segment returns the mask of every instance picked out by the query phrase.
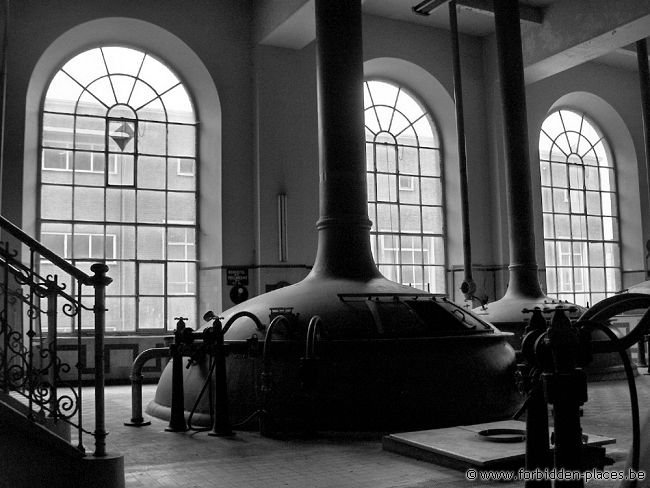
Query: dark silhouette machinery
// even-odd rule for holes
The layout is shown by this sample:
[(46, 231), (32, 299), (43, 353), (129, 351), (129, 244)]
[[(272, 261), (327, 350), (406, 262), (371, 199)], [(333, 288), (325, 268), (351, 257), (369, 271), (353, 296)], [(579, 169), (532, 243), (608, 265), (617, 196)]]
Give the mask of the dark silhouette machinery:
[[(258, 411), (279, 431), (293, 428), (375, 430), (418, 428), (485, 421), (509, 416), (516, 408), (519, 398), (514, 382), (515, 354), (504, 333), (447, 300), (386, 280), (378, 271), (370, 250), (364, 147), (360, 2), (316, 2), (320, 168), (320, 201), (319, 240), (315, 264), (309, 276), (300, 283), (252, 298), (222, 314), (225, 334), (229, 408), (231, 420), (236, 423)], [(185, 369), (185, 410), (190, 412), (210, 370), (207, 359)], [(168, 366), (161, 378), (155, 398), (147, 410), (155, 416), (170, 418), (173, 367)], [(199, 423), (209, 410), (207, 403), (197, 405), (193, 419)], [(256, 345), (263, 341), (266, 346), (262, 355)], [(313, 320), (320, 324), (309, 329)], [(274, 324), (275, 317), (284, 317)]]

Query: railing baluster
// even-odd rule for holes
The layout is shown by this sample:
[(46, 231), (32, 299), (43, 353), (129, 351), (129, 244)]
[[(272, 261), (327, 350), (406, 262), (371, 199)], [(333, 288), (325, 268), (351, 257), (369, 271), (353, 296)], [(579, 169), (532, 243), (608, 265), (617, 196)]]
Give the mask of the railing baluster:
[[(9, 392), (9, 331), (8, 323), (9, 319), (9, 269), (8, 265), (5, 265), (3, 275), (4, 281), (3, 310), (0, 316), (3, 338), (3, 354), (2, 358), (3, 362), (3, 390), (6, 394)], [(9, 249), (9, 243), (4, 241), (3, 245), (5, 253), (8, 255)]]
[(34, 275), (35, 253), (33, 249), (30, 249), (30, 261), (28, 279), (29, 295), (28, 322), (29, 326), (27, 334), (28, 338), (27, 363), (27, 370), (26, 381), (28, 389), (28, 399), (29, 411), (28, 415), (31, 420), (33, 417), (34, 409), (33, 405), (34, 401), (34, 382), (33, 345), (35, 315), (41, 307), (35, 304), (35, 299), (36, 295), (35, 290), (37, 286), (34, 281), (35, 277)]
[(57, 384), (58, 371), (57, 352), (57, 301), (59, 288), (57, 274), (50, 278), (46, 281), (47, 293), (47, 353), (47, 360), (49, 360), (48, 371), (48, 377), (50, 393), (50, 416), (54, 418), (58, 418), (58, 407)]

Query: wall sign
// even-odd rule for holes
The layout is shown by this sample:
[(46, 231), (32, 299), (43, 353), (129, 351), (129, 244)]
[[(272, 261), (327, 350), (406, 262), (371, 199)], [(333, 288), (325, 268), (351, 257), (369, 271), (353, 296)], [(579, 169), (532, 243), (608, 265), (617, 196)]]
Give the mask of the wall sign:
[(248, 268), (226, 268), (227, 276), (227, 285), (231, 286), (239, 284), (240, 285), (248, 285)]

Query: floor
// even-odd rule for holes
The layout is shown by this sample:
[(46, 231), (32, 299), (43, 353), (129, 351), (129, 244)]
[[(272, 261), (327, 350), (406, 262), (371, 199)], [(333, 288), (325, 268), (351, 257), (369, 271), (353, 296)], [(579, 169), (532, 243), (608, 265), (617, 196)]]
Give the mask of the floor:
[[(389, 488), (393, 487), (410, 488), (503, 486), (504, 483), (472, 481), (466, 480), (465, 473), (383, 451), (380, 436), (323, 434), (316, 438), (280, 440), (265, 438), (256, 433), (237, 431), (233, 438), (209, 437), (206, 432), (165, 433), (166, 422), (153, 419), (150, 426), (137, 428), (124, 426), (131, 413), (130, 386), (113, 386), (106, 389), (108, 441), (109, 450), (124, 454), (126, 469), (126, 484), (127, 488), (200, 487), (274, 488), (279, 487), (308, 488)], [(632, 438), (628, 389), (624, 380), (589, 384), (589, 402), (584, 406), (583, 431), (617, 438), (617, 443), (608, 447), (607, 453), (616, 463), (608, 469), (622, 469)], [(650, 376), (644, 375), (645, 367), (637, 378), (642, 419), (648, 415), (650, 402)], [(143, 392), (144, 406), (154, 396), (155, 385), (145, 385)], [(618, 487), (618, 482), (589, 482), (590, 487)], [(523, 487), (523, 482), (508, 482), (505, 487)]]

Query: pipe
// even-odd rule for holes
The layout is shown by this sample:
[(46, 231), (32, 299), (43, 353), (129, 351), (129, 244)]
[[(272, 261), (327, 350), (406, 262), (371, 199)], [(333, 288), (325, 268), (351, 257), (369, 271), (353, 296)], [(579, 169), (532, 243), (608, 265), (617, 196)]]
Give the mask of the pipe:
[(152, 359), (169, 356), (169, 347), (161, 347), (159, 348), (151, 348), (144, 351), (137, 356), (133, 364), (130, 377), (132, 388), (132, 416), (130, 422), (125, 422), (124, 425), (129, 426), (138, 427), (150, 425), (151, 421), (145, 421), (142, 414), (142, 388), (144, 376), (141, 374), (145, 363)]
[(464, 281), (460, 288), (464, 295), (466, 300), (471, 300), (476, 290), (476, 285), (473, 279), (472, 270), (471, 238), (469, 216), (469, 196), (464, 117), (461, 70), (456, 0), (451, 0), (449, 4), (449, 11), (452, 52), (455, 109), (458, 145), (460, 176), (461, 206), (463, 241)]
[[(642, 116), (644, 133), (646, 174), (649, 196), (650, 198), (650, 70), (648, 64), (648, 57), (647, 42), (645, 38), (636, 42), (637, 60), (638, 67), (642, 107)], [(646, 276), (650, 273), (646, 267)], [(647, 258), (646, 260), (646, 266), (647, 268)]]
[[(265, 327), (256, 315), (250, 312), (244, 310), (236, 313), (232, 315), (224, 325), (222, 330), (224, 335), (230, 328), (233, 323), (238, 319), (242, 317), (247, 317), (251, 319), (255, 323), (256, 327), (259, 331), (264, 331)], [(208, 315), (208, 314), (212, 313), (210, 320), (214, 319), (216, 316), (211, 312), (205, 313), (204, 320)]]
[(317, 52), (317, 74), (320, 192), (319, 220), (316, 225), (319, 232), (318, 246), (314, 266), (309, 277), (319, 276), (368, 280), (381, 276), (373, 260), (370, 245), (370, 222), (367, 211), (367, 190), (365, 158), (361, 0), (334, 1), (330, 0), (315, 0)]
[[(623, 363), (630, 396), (633, 434), (631, 458), (631, 469), (636, 472), (639, 472), (640, 456), (640, 415), (638, 401), (638, 394), (635, 383), (634, 374), (629, 356), (627, 353), (627, 348), (619, 348), (618, 351)], [(600, 323), (591, 323), (586, 326), (598, 329), (607, 335), (609, 340), (616, 345), (618, 338), (614, 332), (608, 327)], [(637, 483), (636, 478), (628, 483), (625, 488), (635, 488)]]
[(263, 364), (262, 381), (262, 405), (260, 409), (259, 426), (260, 434), (266, 436), (270, 435), (272, 431), (269, 427), (269, 413), (267, 409), (270, 393), (272, 389), (271, 353), (272, 334), (281, 322), (288, 328), (289, 322), (285, 316), (279, 315), (272, 320), (268, 327), (264, 341), (262, 360)]
[(591, 346), (594, 353), (600, 353), (613, 352), (631, 347), (636, 343), (638, 343), (650, 329), (650, 295), (638, 293), (629, 293), (627, 294), (617, 295), (604, 299), (593, 306), (582, 315), (579, 320), (580, 322), (593, 321), (598, 321), (603, 322), (621, 313), (632, 310), (639, 309), (648, 309), (637, 324), (629, 333), (615, 341), (593, 341)]
[(518, 0), (499, 0), (494, 3), (494, 11), (498, 56), (498, 63), (505, 134), (504, 140), (506, 157), (510, 264), (509, 268), (509, 282), (506, 295), (521, 295), (533, 298), (543, 298), (537, 274), (538, 267), (536, 263), (532, 205), (530, 168), (526, 108), (526, 96), (524, 83), (519, 11)]

